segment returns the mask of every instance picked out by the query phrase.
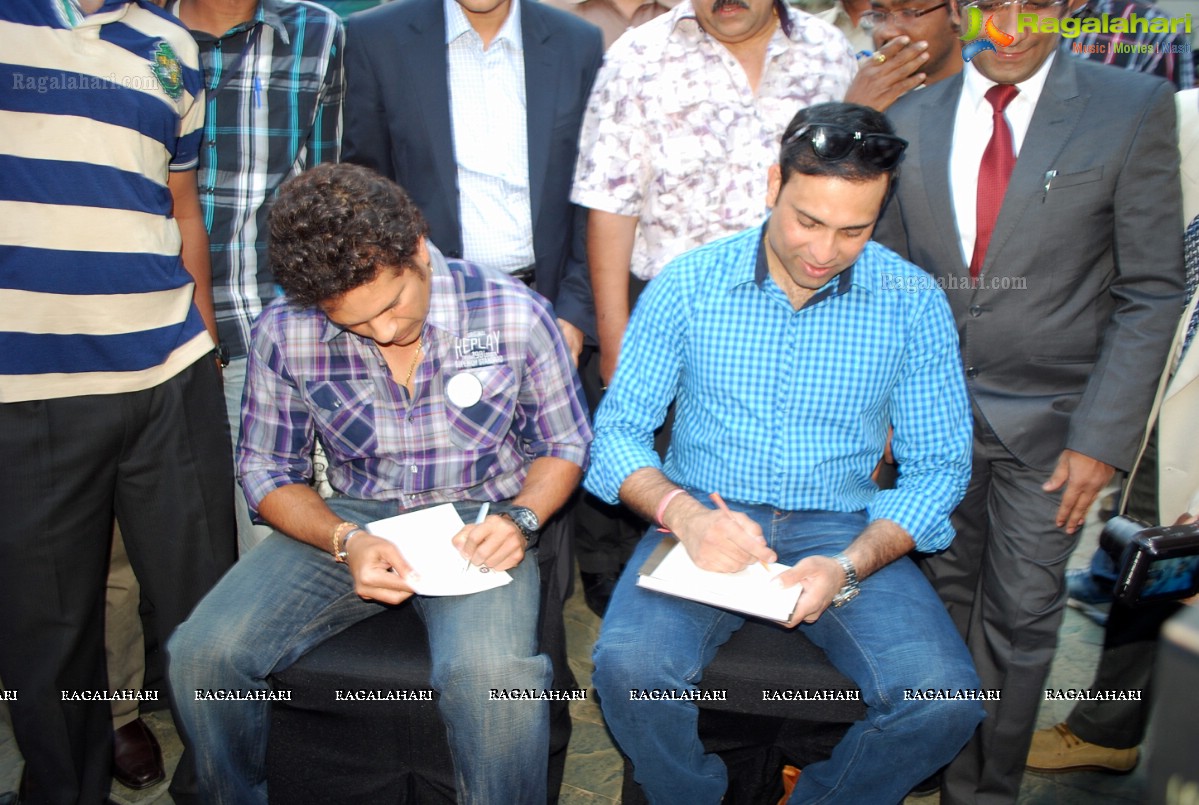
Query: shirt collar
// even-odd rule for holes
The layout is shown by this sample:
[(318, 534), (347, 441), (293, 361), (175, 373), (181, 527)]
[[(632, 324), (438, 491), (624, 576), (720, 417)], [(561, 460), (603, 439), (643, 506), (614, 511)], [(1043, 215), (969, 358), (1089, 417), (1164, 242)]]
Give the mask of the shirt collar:
[[(446, 45), (451, 44), (463, 35), (475, 32), (460, 5), (454, 0), (443, 0), (446, 25)], [(520, 0), (512, 0), (508, 15), (492, 43), (505, 41), (517, 52), (523, 51)]]
[(71, 27), (76, 27), (82, 24), (90, 25), (101, 25), (122, 18), (130, 5), (134, 5), (136, 0), (104, 0), (103, 5), (89, 16), (85, 13), (78, 0), (51, 0), (52, 4), (62, 21)]
[[(986, 77), (971, 63), (966, 63), (963, 73), (963, 92), (972, 109), (977, 112), (985, 105), (989, 111), (989, 104), (985, 98), (986, 92), (998, 83)], [(1035, 108), (1045, 84), (1049, 70), (1057, 54), (1056, 48), (1049, 55), (1037, 71), (1026, 80), (1017, 84), (1019, 93), (1011, 103), (1029, 104), (1029, 108)]]
[(841, 0), (836, 0), (830, 8), (816, 15), (822, 19), (840, 29), (843, 24), (850, 28), (854, 27), (851, 17), (845, 9)]
[(465, 318), (464, 301), (455, 291), (454, 282), (448, 262), (439, 250), (426, 237), (426, 245), (429, 253), (431, 274), (429, 308), (426, 319), (426, 325), (446, 332), (456, 333), (461, 329), (458, 323)]
[[(852, 286), (861, 284), (855, 281), (854, 270), (857, 263), (855, 262), (814, 294), (803, 306), (805, 309), (826, 299), (846, 293)], [(769, 221), (769, 216), (758, 230), (756, 254), (752, 274), (752, 281), (760, 290), (769, 274), (765, 240), (766, 231)], [(743, 276), (735, 277), (731, 287), (748, 283), (750, 278)], [(863, 255), (867, 252), (864, 248)], [(863, 258), (860, 254), (859, 261)]]
[(289, 35), (283, 20), (281, 0), (260, 0), (255, 17), (255, 21), (264, 23), (272, 27), (278, 34), (284, 44), (290, 45)]

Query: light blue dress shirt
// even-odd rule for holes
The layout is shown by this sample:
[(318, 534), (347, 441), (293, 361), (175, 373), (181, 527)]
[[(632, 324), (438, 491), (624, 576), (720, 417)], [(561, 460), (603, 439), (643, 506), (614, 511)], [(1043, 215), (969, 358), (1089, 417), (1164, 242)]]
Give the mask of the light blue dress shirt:
[(519, 2), (511, 3), (508, 16), (487, 49), (456, 0), (445, 0), (448, 76), (454, 150), (457, 171), (464, 258), (508, 273), (534, 264), (532, 213), (529, 180), (526, 87), (524, 56)]
[[(715, 490), (728, 499), (786, 510), (866, 511), (871, 519), (889, 518), (907, 530), (921, 551), (942, 550), (954, 536), (948, 517), (964, 494), (971, 470), (972, 424), (954, 322), (945, 296), (932, 277), (879, 244), (869, 242), (857, 261), (797, 311), (767, 273), (762, 228), (754, 228), (682, 255), (652, 281), (638, 303), (625, 336), (617, 373), (597, 413), (587, 489), (613, 503), (625, 478), (642, 467), (660, 467), (673, 482), (707, 493)], [(880, 491), (870, 477), (883, 452), (889, 424), (894, 426), (893, 451), (900, 469), (897, 489)], [(663, 466), (653, 448), (653, 435), (672, 401), (678, 402), (670, 447)]]

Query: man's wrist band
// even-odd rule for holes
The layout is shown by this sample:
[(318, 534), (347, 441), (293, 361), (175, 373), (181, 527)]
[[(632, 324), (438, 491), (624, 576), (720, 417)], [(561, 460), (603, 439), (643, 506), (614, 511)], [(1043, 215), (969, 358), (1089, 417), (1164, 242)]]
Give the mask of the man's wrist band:
[(683, 494), (685, 490), (681, 488), (675, 488), (664, 495), (659, 503), (656, 512), (655, 521), (661, 528), (666, 528), (663, 519), (666, 508), (673, 499), (679, 495)]
[(342, 541), (347, 535), (356, 530), (361, 530), (361, 526), (353, 522), (345, 521), (337, 525), (333, 531), (332, 540), (332, 556), (335, 561), (341, 562), (345, 562)]

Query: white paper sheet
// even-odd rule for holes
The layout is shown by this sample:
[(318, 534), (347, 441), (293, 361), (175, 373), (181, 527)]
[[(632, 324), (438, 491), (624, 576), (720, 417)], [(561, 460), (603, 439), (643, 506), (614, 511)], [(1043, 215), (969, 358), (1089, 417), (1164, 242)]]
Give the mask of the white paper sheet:
[(429, 596), (449, 596), (470, 594), (504, 586), (513, 580), (506, 571), (489, 570), (485, 572), (478, 566), (468, 565), (451, 541), (464, 525), (452, 504), (444, 504), (369, 523), (367, 527), (371, 534), (385, 538), (392, 542), (420, 577), (412, 586), (418, 594)]
[(682, 544), (672, 537), (668, 537), (640, 570), (637, 585), (648, 589), (775, 621), (785, 621), (790, 618), (802, 589), (802, 585), (780, 588), (770, 584), (771, 580), (790, 567), (777, 563), (771, 564), (769, 571), (756, 562), (736, 573), (720, 573), (701, 569), (694, 564)]

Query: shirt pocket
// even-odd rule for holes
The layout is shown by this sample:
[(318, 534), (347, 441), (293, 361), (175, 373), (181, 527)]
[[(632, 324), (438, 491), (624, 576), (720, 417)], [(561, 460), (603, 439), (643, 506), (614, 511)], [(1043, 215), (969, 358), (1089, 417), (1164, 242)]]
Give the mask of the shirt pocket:
[(469, 371), (482, 384), (480, 400), (462, 408), (446, 398), (446, 413), (449, 424), (449, 439), (454, 446), (464, 450), (477, 450), (495, 447), (511, 429), (517, 400), (516, 388), (518, 379), (512, 368), (506, 365), (493, 366)]
[(306, 389), (318, 436), (328, 450), (350, 458), (370, 456), (377, 452), (378, 436), (375, 420), (374, 394), (376, 390), (371, 380), (330, 380), (307, 382)]
[(1055, 175), (1050, 181), (1048, 193), (1051, 193), (1056, 190), (1061, 190), (1102, 180), (1104, 172), (1103, 166), (1100, 165), (1089, 169), (1072, 173)]

